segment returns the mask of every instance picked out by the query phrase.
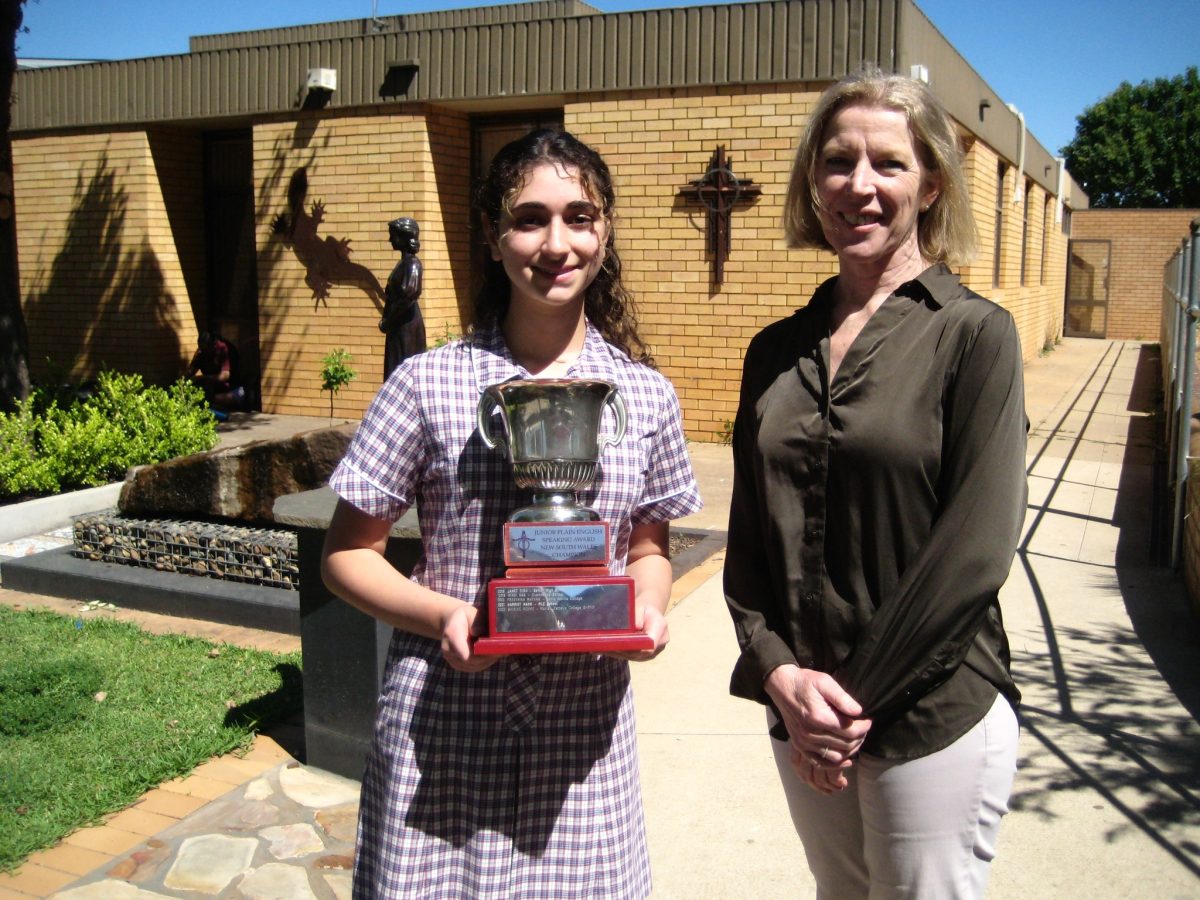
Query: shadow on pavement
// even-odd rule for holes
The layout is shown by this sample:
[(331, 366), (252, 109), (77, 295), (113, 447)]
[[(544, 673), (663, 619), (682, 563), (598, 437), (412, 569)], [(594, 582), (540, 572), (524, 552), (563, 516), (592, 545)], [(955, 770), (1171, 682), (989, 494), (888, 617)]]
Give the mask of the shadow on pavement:
[[(1200, 755), (1200, 629), (1188, 610), (1181, 577), (1154, 563), (1160, 504), (1151, 502), (1159, 475), (1157, 421), (1157, 349), (1144, 347), (1132, 362), (1133, 345), (1113, 344), (1047, 435), (1032, 463), (1046, 478), (1051, 443), (1064, 456), (1043, 503), (1031, 507), (1032, 519), (1016, 560), (1028, 579), (1041, 622), (1041, 639), (1013, 649), (1013, 667), (1026, 698), (1021, 720), (1028, 737), (1011, 807), (1047, 820), (1063, 817), (1068, 791), (1104, 814), (1104, 840), (1110, 845), (1133, 830), (1149, 838), (1194, 876), (1200, 877)], [(1079, 488), (1078, 474), (1104, 455), (1104, 426), (1116, 421), (1118, 406), (1130, 413), (1111, 523), (1096, 513), (1067, 512), (1054, 506)], [(1069, 515), (1117, 528), (1111, 561), (1055, 556), (1033, 549), (1039, 526), (1049, 514)], [(1133, 365), (1133, 379), (1123, 374)]]

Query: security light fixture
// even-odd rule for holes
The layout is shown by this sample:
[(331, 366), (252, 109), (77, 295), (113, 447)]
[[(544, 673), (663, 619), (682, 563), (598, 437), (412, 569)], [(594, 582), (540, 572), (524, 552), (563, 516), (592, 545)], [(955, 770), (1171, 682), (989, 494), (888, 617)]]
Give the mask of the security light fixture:
[(307, 110), (324, 108), (329, 102), (333, 92), (337, 91), (337, 70), (330, 68), (311, 68), (307, 72), (301, 91), (301, 108)]

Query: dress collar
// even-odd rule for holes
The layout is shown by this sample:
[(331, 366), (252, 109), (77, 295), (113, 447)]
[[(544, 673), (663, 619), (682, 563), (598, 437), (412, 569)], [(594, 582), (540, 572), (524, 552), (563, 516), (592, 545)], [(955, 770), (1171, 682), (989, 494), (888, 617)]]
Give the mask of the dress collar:
[[(477, 389), (481, 392), (488, 386), (515, 379), (526, 379), (534, 377), (514, 359), (498, 325), (477, 328), (464, 342), (471, 359)], [(588, 321), (585, 328), (585, 341), (578, 358), (569, 367), (565, 377), (585, 377), (612, 380), (616, 374), (616, 356), (619, 352), (605, 341), (599, 331)]]

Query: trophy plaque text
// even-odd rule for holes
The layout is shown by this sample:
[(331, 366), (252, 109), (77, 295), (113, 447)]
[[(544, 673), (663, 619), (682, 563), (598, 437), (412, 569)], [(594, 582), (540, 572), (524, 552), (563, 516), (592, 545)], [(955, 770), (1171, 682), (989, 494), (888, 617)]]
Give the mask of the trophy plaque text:
[[(576, 379), (516, 380), (486, 387), (478, 407), (479, 432), (486, 445), (507, 453), (517, 486), (533, 490), (533, 504), (512, 513), (502, 532), (506, 575), (491, 581), (488, 588), (488, 634), (475, 639), (475, 652), (483, 654), (581, 652), (651, 649), (654, 641), (636, 627), (633, 578), (608, 574), (610, 527), (595, 511), (579, 505), (574, 492), (592, 485), (604, 446), (621, 442), (626, 426), (626, 408), (616, 386), (604, 381)], [(600, 436), (603, 411), (611, 406), (618, 422), (615, 436)], [(504, 435), (493, 434), (490, 417), (498, 406)]]

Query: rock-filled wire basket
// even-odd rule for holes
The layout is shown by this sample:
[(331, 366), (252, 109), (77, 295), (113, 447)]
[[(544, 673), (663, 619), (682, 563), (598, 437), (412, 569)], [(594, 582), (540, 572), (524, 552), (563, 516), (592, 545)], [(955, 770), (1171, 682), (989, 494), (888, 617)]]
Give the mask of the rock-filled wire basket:
[(201, 522), (128, 518), (117, 514), (116, 510), (108, 510), (73, 517), (73, 555), (80, 558), (293, 590), (299, 588), (299, 566), (296, 534), (289, 531)]

